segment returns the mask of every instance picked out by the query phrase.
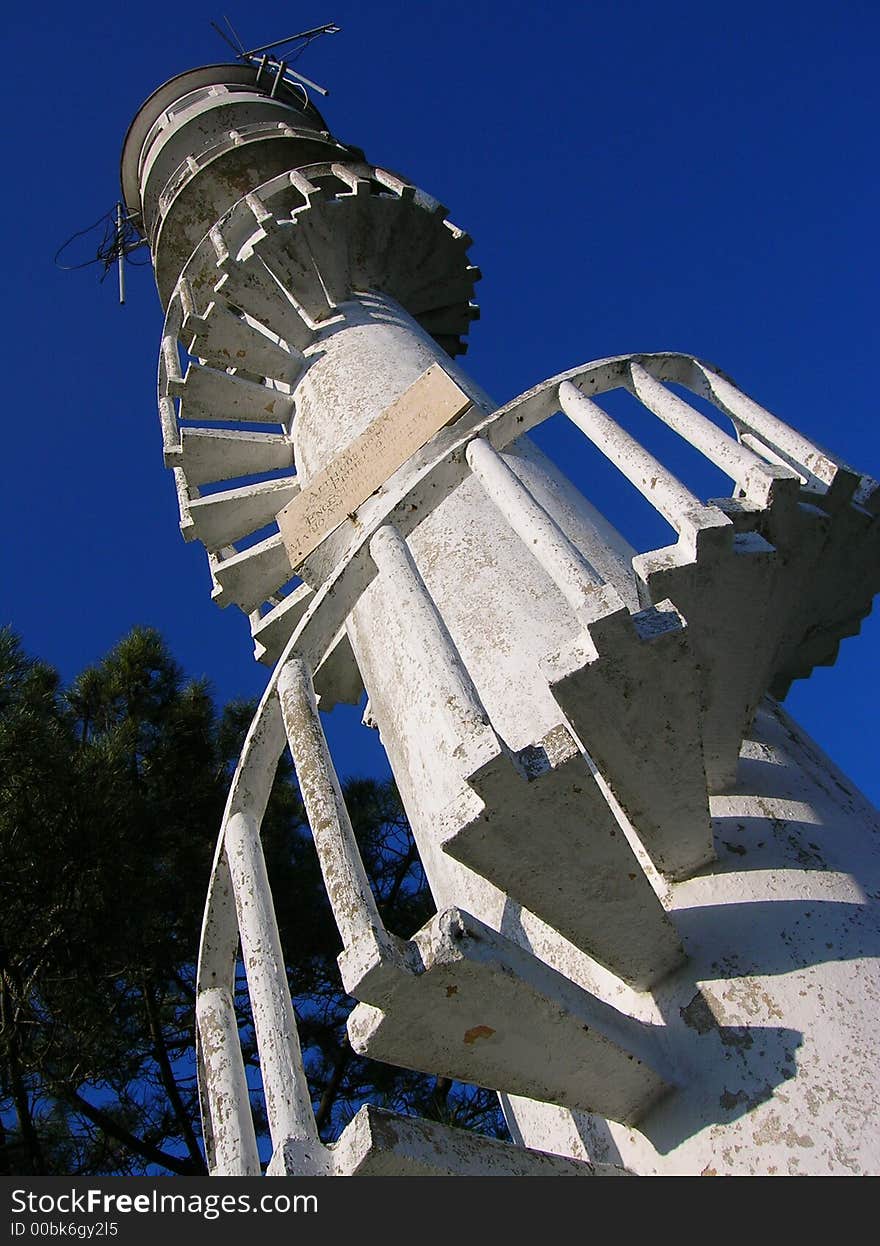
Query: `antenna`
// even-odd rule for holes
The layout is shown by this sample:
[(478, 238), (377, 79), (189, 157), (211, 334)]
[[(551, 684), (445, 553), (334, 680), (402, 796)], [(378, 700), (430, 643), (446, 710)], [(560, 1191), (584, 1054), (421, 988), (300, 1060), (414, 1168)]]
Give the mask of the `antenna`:
[[(329, 91), (290, 67), (290, 59), (297, 60), (312, 41), (322, 35), (339, 33), (341, 29), (336, 23), (329, 23), (246, 50), (228, 17), (223, 16), (232, 39), (213, 21), (209, 22), (213, 29), (236, 54), (237, 59), (259, 66), (261, 72), (270, 66), (275, 69), (276, 81), (294, 79), (326, 97)], [(288, 49), (284, 60), (278, 56), (270, 56), (269, 52), (283, 48)]]
[(238, 58), (241, 58), (243, 49), (232, 42), (226, 34), (214, 21), (210, 21), (210, 25), (215, 31), (233, 50)]
[(116, 206), (116, 231), (115, 248), (117, 253), (119, 300), (120, 306), (125, 304), (125, 252), (123, 243), (124, 235), (124, 215), (122, 202), (118, 202)]
[(242, 55), (248, 58), (292, 43), (301, 39), (307, 41), (302, 48), (297, 50), (297, 54), (303, 50), (307, 43), (323, 34), (338, 33), (342, 29), (334, 23), (330, 23), (257, 47), (248, 52), (243, 52)]
[[(144, 266), (147, 261), (139, 262), (131, 258), (132, 252), (148, 245), (146, 238), (142, 237), (135, 223), (139, 213), (129, 213), (120, 201), (91, 225), (71, 235), (56, 251), (54, 259), (56, 267), (64, 271), (75, 271), (97, 263), (102, 266), (100, 281), (104, 280), (115, 264), (118, 268), (119, 303), (124, 304), (126, 300), (124, 263), (128, 262), (136, 266)], [(60, 263), (60, 257), (75, 241), (97, 231), (101, 231), (101, 237), (94, 254), (79, 263), (71, 264)]]
[(238, 47), (240, 56), (244, 54), (244, 45), (241, 40), (227, 15), (224, 15), (223, 19), (232, 37), (235, 44)]

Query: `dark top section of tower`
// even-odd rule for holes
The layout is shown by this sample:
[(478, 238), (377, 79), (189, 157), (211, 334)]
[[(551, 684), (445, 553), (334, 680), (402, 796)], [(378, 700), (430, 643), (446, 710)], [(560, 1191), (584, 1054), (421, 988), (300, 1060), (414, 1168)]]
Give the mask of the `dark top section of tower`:
[(304, 98), (303, 90), (283, 79), (277, 80), (274, 74), (247, 63), (230, 64), (220, 63), (189, 70), (168, 80), (150, 95), (138, 111), (129, 127), (123, 146), (120, 174), (124, 201), (131, 211), (139, 211), (138, 178), (140, 158), (148, 138), (164, 114), (195, 92), (203, 92), (218, 84), (242, 86), (274, 99), (294, 109), (299, 115), (303, 126), (327, 132), (326, 122), (318, 110)]
[(305, 89), (282, 75), (279, 66), (241, 63), (204, 66), (178, 75), (159, 87), (140, 108), (126, 134), (121, 161), (122, 198), (152, 250), (160, 296), (166, 304), (182, 267), (207, 230), (241, 197), (277, 173), (319, 161), (364, 157), (360, 150), (340, 143), (331, 135), (320, 112), (309, 101)]

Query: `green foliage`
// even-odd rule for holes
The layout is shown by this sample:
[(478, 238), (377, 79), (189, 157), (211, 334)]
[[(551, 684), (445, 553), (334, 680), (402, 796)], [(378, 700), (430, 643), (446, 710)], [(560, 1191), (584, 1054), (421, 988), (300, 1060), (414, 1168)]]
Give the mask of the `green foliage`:
[(214, 707), (205, 686), (186, 682), (156, 633), (138, 629), (62, 693), (54, 671), (25, 657), (13, 636), (3, 633), (0, 738), (0, 846), (5, 864), (0, 887), (0, 928), (3, 1095), (15, 1110), (15, 1128), (5, 1113), (0, 1163), (10, 1172), (138, 1172), (148, 1162), (186, 1173), (204, 1167), (190, 1121), (195, 1107), (188, 1034), (192, 1010), (191, 962), (213, 838), (225, 798), (226, 760), (218, 751)]
[[(187, 680), (154, 630), (136, 629), (64, 690), (51, 667), (26, 655), (14, 634), (0, 630), (0, 1037), (0, 1174), (203, 1172), (193, 1051), (194, 959), (212, 857), (231, 772), (254, 707), (234, 702), (218, 714), (206, 684)], [(300, 1026), (305, 1061), (322, 1136), (332, 1140), (365, 1100), (496, 1134), (504, 1130), (494, 1095), (357, 1058), (347, 1043), (344, 1021), (353, 1003), (341, 993), (335, 959), (339, 944), (289, 760), (284, 756), (264, 823), (265, 848)], [(388, 927), (410, 935), (433, 909), (411, 835), (392, 784), (360, 779), (346, 785), (346, 798), (371, 881)], [(246, 1058), (256, 1061), (243, 989), (240, 1002)]]

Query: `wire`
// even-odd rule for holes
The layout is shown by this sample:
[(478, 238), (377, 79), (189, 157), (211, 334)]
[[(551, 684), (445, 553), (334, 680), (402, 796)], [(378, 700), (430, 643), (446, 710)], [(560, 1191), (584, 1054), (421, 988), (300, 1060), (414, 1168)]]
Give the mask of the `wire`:
[[(121, 257), (134, 266), (146, 266), (148, 260), (139, 261), (131, 259), (131, 253), (146, 245), (146, 240), (141, 237), (134, 223), (134, 218), (130, 213), (123, 218), (121, 230), (116, 227), (116, 205), (111, 209), (91, 225), (71, 235), (57, 250), (54, 257), (54, 264), (63, 271), (75, 271), (96, 264), (104, 265), (100, 279), (102, 283), (113, 266)], [(71, 265), (60, 263), (58, 259), (75, 240), (93, 232), (103, 226), (103, 233), (94, 256), (80, 263)]]
[(312, 41), (318, 37), (317, 33), (305, 38), (300, 48), (294, 50), (289, 63), (296, 63), (308, 47)]
[(91, 232), (103, 224), (105, 225), (104, 242), (107, 237), (107, 225), (113, 220), (112, 231), (115, 235), (115, 208), (113, 208), (91, 225), (71, 235), (58, 249), (55, 254), (54, 259), (56, 266), (65, 271), (73, 271), (97, 262), (97, 257), (87, 260), (80, 264), (71, 265), (59, 264), (59, 257), (75, 239)]
[(305, 87), (301, 82), (293, 81), (285, 75), (282, 79), (289, 88), (297, 88), (301, 91), (305, 107), (308, 108), (310, 104), (310, 99), (307, 91)]

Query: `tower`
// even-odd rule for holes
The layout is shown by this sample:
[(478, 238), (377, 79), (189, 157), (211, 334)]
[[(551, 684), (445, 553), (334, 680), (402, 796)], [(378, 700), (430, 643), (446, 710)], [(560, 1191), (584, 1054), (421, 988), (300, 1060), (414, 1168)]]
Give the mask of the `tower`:
[[(272, 1172), (492, 1171), (588, 1173), (609, 1164), (637, 1173), (877, 1171), (880, 1141), (865, 1112), (876, 1096), (877, 816), (778, 707), (789, 683), (832, 657), (869, 608), (878, 577), (878, 488), (757, 405), (714, 367), (685, 354), (625, 355), (576, 368), (497, 408), (456, 362), (475, 311), (468, 239), (435, 200), (337, 140), (280, 64), (195, 69), (162, 86), (139, 111), (126, 138), (122, 168), (124, 198), (149, 240), (165, 319), (158, 375), (165, 462), (174, 469), (183, 533), (206, 544), (217, 598), (248, 613), (257, 657), (274, 668), (233, 782), (211, 884), (200, 958), (199, 1030), (212, 1168), (219, 1173), (259, 1171), (229, 987), (241, 936), (273, 1138)], [(366, 1055), (498, 1089), (516, 1146), (482, 1142), (365, 1109), (333, 1149), (321, 1146), (313, 1126), (258, 834), (272, 772), (289, 743), (342, 942), (341, 979), (358, 1002), (348, 1024), (352, 1044)], [(400, 789), (439, 912), (414, 936), (384, 930), (357, 852), (317, 710), (363, 695)], [(672, 544), (637, 553), (527, 438), (529, 430), (560, 409), (670, 524)], [(595, 399), (622, 387), (729, 476), (734, 496), (704, 502), (610, 417)], [(679, 390), (709, 403), (729, 424), (704, 416)]]

